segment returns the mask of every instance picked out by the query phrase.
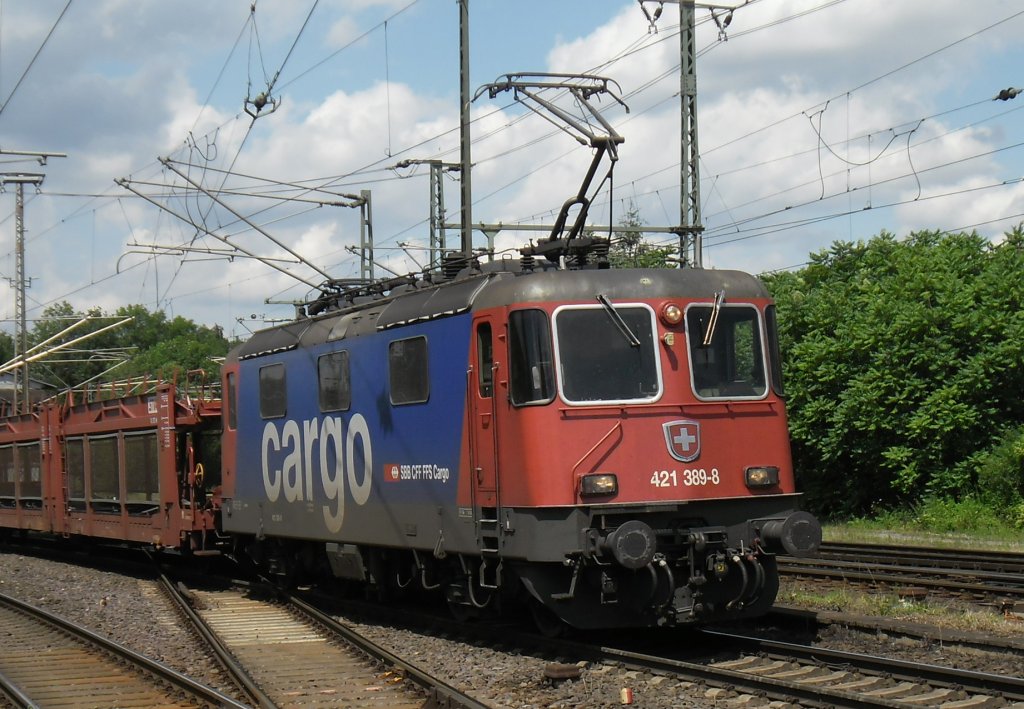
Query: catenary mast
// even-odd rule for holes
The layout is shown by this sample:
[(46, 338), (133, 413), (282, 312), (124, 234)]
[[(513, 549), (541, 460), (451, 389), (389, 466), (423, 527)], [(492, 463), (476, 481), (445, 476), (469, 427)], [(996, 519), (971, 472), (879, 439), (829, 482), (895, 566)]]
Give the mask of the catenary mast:
[[(17, 330), (14, 341), (16, 358), (22, 358), (20, 365), (14, 370), (15, 384), (12, 404), (14, 413), (27, 413), (30, 409), (29, 369), (26, 354), (28, 347), (25, 288), (29, 282), (25, 274), (24, 241), (24, 188), (25, 184), (34, 185), (38, 190), (45, 176), (39, 173), (15, 172), (0, 173), (0, 186), (11, 184), (16, 185), (15, 236), (15, 275), (12, 284), (15, 290), (15, 303)], [(14, 155), (38, 160), (40, 165), (45, 165), (48, 157), (66, 157), (65, 153), (10, 150), (0, 149), (0, 155)]]

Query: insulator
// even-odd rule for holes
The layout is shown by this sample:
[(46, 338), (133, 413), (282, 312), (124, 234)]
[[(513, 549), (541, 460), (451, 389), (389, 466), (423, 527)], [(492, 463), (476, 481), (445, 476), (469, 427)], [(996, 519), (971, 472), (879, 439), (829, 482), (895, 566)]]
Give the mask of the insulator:
[(453, 253), (444, 256), (442, 263), (442, 268), (445, 279), (450, 280), (454, 279), (466, 264), (466, 260), (461, 253)]

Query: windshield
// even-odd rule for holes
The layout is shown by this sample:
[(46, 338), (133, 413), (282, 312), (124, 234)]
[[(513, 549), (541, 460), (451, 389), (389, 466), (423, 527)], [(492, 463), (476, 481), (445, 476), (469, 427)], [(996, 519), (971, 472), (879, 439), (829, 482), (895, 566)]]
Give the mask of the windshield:
[(687, 312), (687, 331), (694, 389), (699, 398), (761, 398), (767, 393), (762, 338), (757, 309), (751, 306), (726, 306), (720, 308), (709, 344), (703, 345), (714, 310), (712, 306), (691, 306)]
[(655, 345), (654, 311), (643, 304), (613, 305), (613, 312), (609, 313), (606, 306), (566, 306), (555, 311), (556, 347), (562, 397), (569, 402), (601, 402), (612, 403), (656, 400), (661, 394), (660, 366)]

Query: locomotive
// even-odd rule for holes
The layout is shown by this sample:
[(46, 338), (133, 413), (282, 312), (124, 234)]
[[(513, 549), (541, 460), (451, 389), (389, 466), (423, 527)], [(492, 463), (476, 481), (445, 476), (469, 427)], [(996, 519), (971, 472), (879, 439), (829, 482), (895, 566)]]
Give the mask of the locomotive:
[(292, 322), (262, 330), (230, 352), (221, 370), (219, 398), (164, 382), (152, 393), (49, 406), (5, 420), (0, 435), (0, 527), (117, 539), (174, 548), (190, 554), (243, 553), (268, 571), (292, 578), (316, 568), (383, 594), (410, 590), (442, 596), (458, 616), (484, 615), (520, 601), (530, 606), (539, 622), (583, 628), (670, 626), (757, 615), (771, 607), (779, 585), (774, 554), (808, 555), (821, 543), (821, 525), (798, 505), (790, 454), (773, 302), (763, 284), (752, 275), (732, 270), (608, 268), (606, 239), (568, 239), (557, 258), (538, 258), (527, 248), (520, 259), (452, 261), (446, 271), (325, 293)]

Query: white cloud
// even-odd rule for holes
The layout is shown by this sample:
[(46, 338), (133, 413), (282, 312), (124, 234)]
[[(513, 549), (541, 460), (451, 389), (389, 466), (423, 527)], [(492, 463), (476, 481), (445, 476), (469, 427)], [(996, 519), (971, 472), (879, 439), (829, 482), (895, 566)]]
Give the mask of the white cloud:
[[(698, 76), (703, 211), (709, 264), (755, 270), (794, 265), (835, 239), (867, 238), (883, 227), (901, 234), (916, 228), (954, 228), (1022, 212), (1021, 185), (967, 191), (1015, 177), (1011, 146), (1021, 141), (1019, 122), (996, 113), (1016, 106), (985, 101), (1014, 80), (1017, 66), (998, 53), (1016, 51), (1019, 22), (955, 43), (1016, 10), (1012, 2), (993, 0), (967, 15), (953, 0), (842, 3), (780, 23), (823, 4), (820, 0), (776, 0), (738, 8), (724, 43), (700, 10)], [(222, 169), (287, 182), (334, 176), (338, 193), (372, 189), (377, 258), (399, 269), (415, 266), (395, 242), (426, 243), (427, 169), (402, 171), (417, 176), (403, 181), (385, 168), (404, 158), (459, 160), (455, 65), (445, 97), (429, 93), (416, 81), (385, 83), (381, 66), (359, 64), (364, 48), (383, 56), (382, 35), (373, 35), (355, 52), (291, 85), (287, 71), (278, 87), (282, 107), (252, 124), (241, 104), (281, 63), (309, 7), (260, 0), (258, 18), (260, 45), (244, 30), (249, 6), (190, 2), (165, 6), (107, 0), (86, 12), (75, 5), (4, 116), (0, 144), (65, 150), (70, 158), (47, 165), (47, 188), (64, 193), (95, 194), (110, 190), (113, 178), (130, 176), (153, 195), (162, 190), (144, 182), (182, 184), (153, 162), (167, 152), (193, 163), (191, 176), (219, 187)], [(33, 298), (116, 305), (117, 298), (151, 301), (164, 290), (176, 313), (231, 326), (238, 315), (274, 311), (262, 299), (301, 297), (307, 288), (250, 259), (209, 261), (194, 253), (183, 265), (171, 256), (112, 275), (131, 238), (178, 245), (196, 239), (196, 230), (121, 191), (121, 201), (40, 197), (30, 207), (30, 273), (38, 278)], [(633, 112), (628, 116), (607, 99), (598, 104), (625, 138), (615, 172), (616, 215), (623, 199), (635, 199), (647, 223), (670, 225), (679, 219), (679, 132), (677, 12), (669, 4), (653, 35), (635, 2), (626, 0), (586, 37), (561, 26), (562, 40), (546, 52), (548, 71), (595, 71), (617, 79)], [(474, 102), (474, 221), (547, 220), (579, 187), (593, 153), (537, 117), (528, 116), (505, 95)], [(292, 247), (338, 275), (353, 275), (358, 265), (344, 247), (358, 242), (359, 210), (295, 202), (270, 207), (270, 200), (223, 196)], [(288, 66), (295, 73), (407, 4), (407, 0), (322, 2)], [(5, 9), (2, 97), (57, 15), (19, 4)], [(281, 253), (206, 197), (167, 202), (247, 249), (269, 256)], [(418, 65), (434, 48), (426, 41), (402, 44), (397, 32), (388, 50), (393, 67)], [(425, 39), (438, 24), (437, 3), (418, 8), (416, 29)], [(459, 184), (445, 178), (449, 221), (458, 219)], [(513, 248), (540, 234), (502, 231), (498, 248)], [(225, 188), (267, 191), (268, 184), (237, 176)], [(607, 193), (600, 194), (591, 208), (594, 222), (608, 219)], [(509, 9), (477, 3), (473, 12), (501, 14)], [(475, 53), (493, 50), (486, 37), (474, 37)], [(543, 14), (543, 5), (527, 3), (515, 11)], [(1009, 226), (999, 223), (984, 232), (994, 236)], [(201, 235), (196, 243), (224, 247)], [(458, 21), (450, 6), (443, 22)], [(122, 267), (144, 258), (131, 254)]]
[(349, 16), (344, 16), (332, 24), (327, 34), (327, 39), (329, 46), (336, 48), (344, 47), (360, 36), (363, 33), (355, 19)]

